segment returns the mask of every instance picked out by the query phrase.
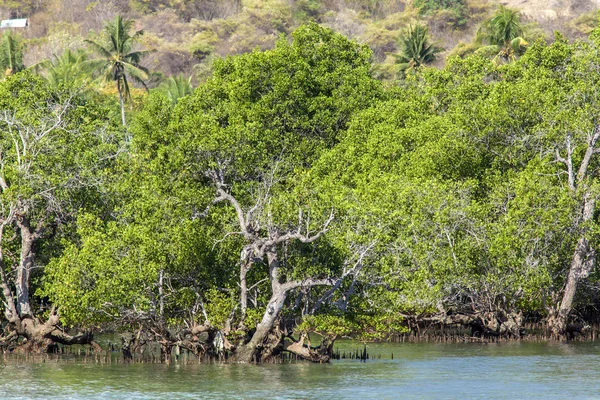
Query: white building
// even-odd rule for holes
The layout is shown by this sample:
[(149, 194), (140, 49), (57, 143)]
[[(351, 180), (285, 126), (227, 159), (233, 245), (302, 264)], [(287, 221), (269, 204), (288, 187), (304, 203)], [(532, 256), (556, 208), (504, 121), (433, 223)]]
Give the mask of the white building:
[(7, 20), (4, 20), (0, 21), (0, 29), (13, 28), (26, 28), (28, 25), (28, 19), (11, 19)]

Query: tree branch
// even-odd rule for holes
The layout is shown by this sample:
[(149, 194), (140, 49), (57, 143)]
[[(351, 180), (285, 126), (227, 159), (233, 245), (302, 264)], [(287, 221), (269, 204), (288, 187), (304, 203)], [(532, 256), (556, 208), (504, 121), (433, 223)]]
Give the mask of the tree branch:
[(308, 232), (305, 234), (300, 233), (301, 226), (299, 226), (297, 231), (293, 232), (289, 232), (283, 235), (276, 235), (276, 237), (266, 240), (263, 244), (263, 248), (266, 248), (295, 239), (303, 243), (310, 243), (314, 242), (324, 235), (329, 230), (329, 226), (334, 218), (334, 214), (332, 210), (328, 218), (317, 233), (311, 235)]
[(314, 279), (316, 278), (307, 278), (303, 280), (297, 280), (284, 283), (280, 286), (283, 291), (287, 292), (287, 291), (301, 287), (327, 286), (331, 286), (335, 284), (335, 280), (332, 278)]
[(580, 184), (584, 179), (587, 173), (593, 154), (596, 153), (595, 145), (600, 138), (600, 125), (596, 124), (594, 127), (594, 132), (588, 143), (588, 148), (587, 146), (586, 152), (582, 161), (577, 175), (577, 180)]
[(568, 159), (561, 157), (558, 149), (556, 149), (556, 157), (557, 161), (563, 163), (567, 168), (568, 182), (570, 190), (575, 191), (575, 179), (573, 167), (572, 162), (572, 152), (570, 144), (570, 139), (567, 140), (568, 155)]

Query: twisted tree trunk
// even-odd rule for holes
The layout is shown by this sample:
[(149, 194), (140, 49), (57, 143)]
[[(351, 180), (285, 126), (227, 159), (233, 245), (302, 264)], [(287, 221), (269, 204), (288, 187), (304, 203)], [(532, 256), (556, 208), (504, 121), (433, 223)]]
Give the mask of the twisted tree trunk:
[[(261, 228), (261, 221), (257, 214), (261, 211), (268, 200), (268, 196), (259, 198), (255, 204), (246, 211), (238, 201), (229, 191), (229, 187), (225, 183), (225, 175), (223, 170), (209, 170), (204, 173), (215, 185), (217, 193), (212, 205), (226, 200), (234, 209), (241, 234), (246, 242), (240, 258), (240, 307), (242, 316), (240, 325), (242, 328), (247, 308), (248, 294), (247, 275), (255, 260), (267, 261), (269, 271), (269, 280), (271, 284), (271, 296), (262, 319), (249, 341), (238, 345), (234, 352), (234, 360), (238, 362), (251, 362), (270, 357), (278, 348), (283, 348), (283, 335), (277, 331), (276, 323), (284, 306), (289, 291), (300, 287), (325, 286), (332, 286), (335, 282), (330, 278), (319, 279), (309, 278), (303, 280), (285, 281), (280, 275), (280, 261), (278, 257), (278, 246), (294, 241), (305, 243), (312, 243), (316, 241), (327, 232), (334, 217), (333, 211), (318, 231), (311, 234), (304, 219), (302, 211), (299, 212), (298, 223), (296, 229), (279, 229), (269, 223), (266, 227)], [(273, 182), (265, 182), (268, 189)], [(302, 231), (306, 225), (306, 232)]]
[(17, 310), (20, 316), (23, 318), (32, 316), (33, 314), (29, 300), (29, 282), (31, 271), (34, 265), (34, 261), (33, 244), (35, 239), (33, 234), (30, 232), (28, 223), (24, 221), (21, 231), (21, 249), (20, 264), (17, 269), (16, 291), (17, 297)]
[[(267, 251), (267, 258), (269, 265), (269, 272), (272, 290), (272, 294), (262, 319), (248, 343), (238, 346), (235, 352), (234, 359), (238, 362), (250, 362), (254, 361), (258, 362), (271, 356), (277, 347), (283, 348), (283, 343), (284, 337), (280, 332), (276, 332), (278, 327), (276, 323), (284, 306), (288, 293), (293, 289), (303, 286), (309, 287), (321, 285), (330, 286), (334, 284), (333, 279), (307, 279), (303, 281), (292, 281), (284, 283), (280, 283), (280, 277), (279, 273), (280, 263), (274, 246)], [(303, 344), (293, 347), (290, 351), (297, 351), (296, 354), (311, 361), (315, 361), (314, 355), (308, 353), (304, 350), (300, 351)], [(315, 360), (319, 362), (325, 361), (323, 356)]]
[(268, 348), (273, 347), (273, 343), (267, 344), (265, 340), (273, 329), (280, 312), (284, 305), (289, 290), (279, 283), (279, 261), (275, 252), (272, 250), (267, 253), (272, 290), (272, 294), (264, 314), (262, 320), (258, 325), (255, 332), (249, 342), (237, 348), (235, 354), (235, 360), (239, 362), (243, 362), (260, 361), (262, 357), (261, 351), (264, 347)]
[[(21, 242), (20, 261), (14, 268), (16, 273), (16, 278), (10, 283), (4, 271), (6, 267), (4, 261), (2, 244), (0, 241), (0, 284), (5, 302), (5, 317), (8, 323), (5, 329), (8, 334), (4, 337), (0, 337), (0, 345), (22, 352), (34, 352), (38, 353), (49, 352), (57, 344), (71, 345), (76, 344), (91, 344), (95, 350), (101, 350), (100, 346), (94, 341), (91, 332), (83, 332), (72, 336), (59, 329), (59, 319), (57, 310), (53, 308), (47, 320), (43, 321), (36, 317), (31, 305), (29, 289), (31, 273), (35, 261), (34, 244), (36, 240), (40, 238), (44, 221), (39, 222), (37, 227), (33, 230), (28, 218), (18, 214), (13, 221), (20, 232)], [(0, 239), (1, 237), (6, 223), (0, 227)], [(11, 289), (11, 286), (15, 288), (16, 296)], [(20, 343), (18, 339), (23, 339)]]
[[(568, 319), (572, 310), (578, 284), (582, 279), (586, 279), (592, 271), (596, 262), (596, 253), (586, 237), (585, 231), (583, 235), (578, 242), (571, 263), (561, 302), (551, 312), (548, 318), (548, 325), (552, 338), (557, 339), (565, 338)], [(591, 193), (586, 193), (584, 197), (584, 203), (582, 217), (582, 224), (590, 221), (593, 217), (595, 205), (595, 199)]]
[[(27, 353), (46, 353), (51, 352), (55, 348), (57, 344), (70, 345), (78, 344), (82, 345), (87, 344), (91, 345), (95, 351), (102, 351), (101, 347), (94, 341), (93, 334), (89, 331), (82, 332), (72, 336), (59, 329), (58, 316), (54, 310), (46, 322), (34, 317), (15, 318), (8, 324), (8, 329), (11, 340), (4, 343), (4, 347), (10, 347), (18, 352)], [(22, 342), (18, 343), (19, 338), (23, 338)]]

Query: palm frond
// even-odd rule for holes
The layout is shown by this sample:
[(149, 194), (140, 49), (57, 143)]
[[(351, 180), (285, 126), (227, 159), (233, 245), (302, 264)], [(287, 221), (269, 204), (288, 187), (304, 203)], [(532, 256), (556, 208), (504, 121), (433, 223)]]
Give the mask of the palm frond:
[(171, 101), (174, 105), (179, 99), (192, 94), (194, 89), (192, 85), (192, 77), (186, 77), (181, 73), (176, 76), (171, 76), (168, 78), (161, 84), (160, 89), (164, 91), (167, 96)]
[(139, 63), (143, 57), (144, 57), (155, 52), (156, 52), (155, 48), (150, 50), (145, 50), (133, 52), (129, 53), (124, 56), (124, 59), (128, 60), (130, 62), (135, 63)]
[(23, 62), (23, 58), (25, 47), (20, 36), (15, 34), (10, 31), (5, 31), (2, 36), (0, 42), (0, 66), (6, 75), (10, 75), (25, 69), (25, 66)]
[(93, 70), (87, 60), (88, 54), (82, 50), (74, 51), (66, 49), (61, 56), (53, 56), (53, 58), (43, 61), (42, 68), (45, 72), (46, 79), (53, 85), (61, 85), (59, 84), (70, 85), (83, 86), (91, 77)]
[(517, 38), (512, 39), (510, 43), (510, 47), (515, 51), (519, 51), (520, 49), (525, 47), (529, 45), (529, 44), (524, 38), (520, 37), (515, 37)]
[(91, 46), (95, 52), (100, 54), (103, 57), (110, 58), (112, 55), (110, 51), (100, 44), (94, 41), (86, 39), (84, 42)]
[(484, 23), (485, 36), (489, 44), (500, 46), (505, 46), (514, 39), (523, 35), (523, 27), (521, 20), (520, 13), (516, 10), (511, 9), (501, 5), (498, 10), (491, 19)]
[(125, 73), (128, 75), (137, 79), (143, 80), (147, 80), (148, 78), (148, 72), (146, 68), (126, 62), (122, 62), (123, 68)]
[(399, 64), (410, 64), (416, 67), (433, 62), (437, 58), (437, 54), (443, 50), (443, 49), (435, 44), (429, 42), (429, 37), (428, 28), (423, 25), (418, 24), (409, 26), (403, 35), (399, 38), (400, 54), (396, 55), (396, 62)]

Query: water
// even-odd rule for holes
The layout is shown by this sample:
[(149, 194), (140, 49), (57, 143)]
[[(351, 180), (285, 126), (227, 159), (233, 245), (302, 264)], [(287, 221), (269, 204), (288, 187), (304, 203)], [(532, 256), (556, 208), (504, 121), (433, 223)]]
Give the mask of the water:
[[(582, 399), (600, 399), (600, 343), (578, 343), (425, 344), (374, 344), (366, 346), (370, 355), (383, 357), (365, 363), (355, 360), (343, 360), (321, 365), (304, 363), (251, 365), (213, 364), (208, 365), (188, 364), (98, 364), (78, 358), (29, 362), (7, 357), (0, 359), (0, 399), (262, 399), (266, 398), (287, 399), (555, 399), (573, 398)], [(343, 351), (362, 349), (361, 343), (343, 342), (338, 346)]]

